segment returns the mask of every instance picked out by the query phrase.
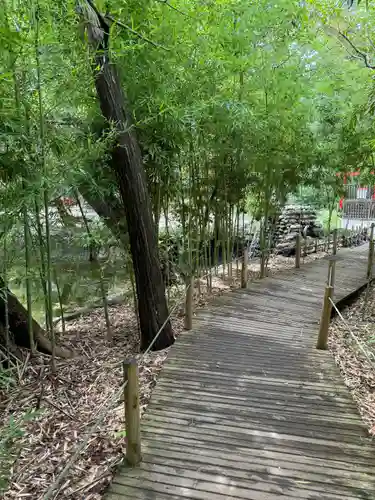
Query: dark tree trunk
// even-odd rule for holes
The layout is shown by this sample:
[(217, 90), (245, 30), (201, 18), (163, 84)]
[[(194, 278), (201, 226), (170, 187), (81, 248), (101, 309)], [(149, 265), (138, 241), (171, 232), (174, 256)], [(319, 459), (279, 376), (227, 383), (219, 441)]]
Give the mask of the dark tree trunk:
[(125, 248), (129, 242), (125, 211), (123, 206), (119, 200), (114, 195), (110, 194), (106, 195), (105, 199), (99, 195), (93, 193), (87, 185), (80, 184), (79, 190), (84, 199), (99, 216), (101, 218), (112, 233), (121, 243)]
[(105, 20), (90, 2), (97, 16), (102, 32), (98, 35), (97, 29), (90, 33), (91, 40), (100, 43), (96, 53), (96, 62), (94, 71), (95, 83), (102, 113), (107, 122), (116, 128), (118, 132), (116, 143), (112, 151), (110, 165), (116, 176), (126, 215), (130, 245), (132, 256), (137, 290), (138, 306), (141, 334), (141, 349), (145, 350), (151, 343), (161, 328), (163, 329), (153, 345), (154, 350), (163, 349), (175, 343), (171, 324), (168, 318), (168, 311), (165, 293), (165, 288), (160, 267), (155, 229), (140, 148), (133, 128), (116, 68), (110, 63), (108, 54), (109, 28)]
[[(11, 350), (14, 353), (14, 346), (30, 348), (30, 338), (28, 330), (28, 315), (27, 311), (22, 304), (18, 301), (17, 297), (8, 290), (8, 314), (10, 334)], [(37, 322), (33, 319), (33, 332), (37, 350), (50, 355), (52, 351), (52, 345), (49, 339), (45, 336), (45, 332)], [(0, 345), (5, 346), (5, 335), (4, 331), (5, 323), (5, 313), (6, 309), (5, 294), (0, 293)], [(71, 357), (72, 353), (56, 347), (56, 355), (65, 358)], [(4, 282), (0, 276), (0, 289), (4, 290)]]

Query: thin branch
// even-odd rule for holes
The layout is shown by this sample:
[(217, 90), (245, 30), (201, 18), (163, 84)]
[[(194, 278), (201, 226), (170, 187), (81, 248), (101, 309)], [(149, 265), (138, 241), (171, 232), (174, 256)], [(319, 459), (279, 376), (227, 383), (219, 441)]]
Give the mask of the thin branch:
[(184, 16), (192, 18), (192, 16), (191, 16), (185, 12), (177, 8), (169, 3), (168, 0), (155, 0), (159, 3), (161, 3), (167, 6), (173, 10), (179, 13)]
[(375, 50), (375, 45), (373, 40), (369, 37), (368, 38), (368, 39), (370, 43), (374, 50)]
[(342, 40), (340, 41), (345, 41), (353, 50), (357, 56), (357, 58), (361, 59), (364, 63), (367, 68), (374, 70), (375, 66), (370, 64), (368, 58), (367, 54), (359, 50), (349, 38), (343, 33), (339, 30), (335, 30), (339, 36)]
[(279, 63), (277, 64), (272, 65), (272, 69), (277, 69), (281, 67), (285, 64), (291, 59), (292, 55), (293, 54), (289, 54), (287, 58)]
[(106, 13), (105, 18), (106, 19), (119, 26), (127, 30), (134, 35), (150, 44), (155, 47), (158, 48), (162, 48), (163, 50), (170, 51), (170, 49), (151, 40), (135, 30), (126, 24), (118, 20), (117, 20), (112, 16)]

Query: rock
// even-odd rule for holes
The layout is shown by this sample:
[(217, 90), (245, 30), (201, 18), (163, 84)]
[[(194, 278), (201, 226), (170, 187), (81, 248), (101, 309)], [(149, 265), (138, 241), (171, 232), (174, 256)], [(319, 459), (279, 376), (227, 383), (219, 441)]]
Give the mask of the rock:
[(284, 237), (283, 241), (288, 242), (292, 241), (296, 241), (297, 235), (296, 233), (290, 233), (288, 234)]
[[(293, 253), (295, 250), (295, 241), (297, 233), (313, 238), (320, 237), (322, 233), (321, 224), (316, 221), (316, 212), (313, 208), (308, 206), (289, 205), (284, 207), (278, 220), (275, 233), (276, 237), (276, 248), (278, 251), (289, 252)], [(287, 246), (280, 246), (278, 245), (286, 243)], [(313, 244), (308, 241), (307, 245)], [(301, 242), (302, 246), (305, 243)]]

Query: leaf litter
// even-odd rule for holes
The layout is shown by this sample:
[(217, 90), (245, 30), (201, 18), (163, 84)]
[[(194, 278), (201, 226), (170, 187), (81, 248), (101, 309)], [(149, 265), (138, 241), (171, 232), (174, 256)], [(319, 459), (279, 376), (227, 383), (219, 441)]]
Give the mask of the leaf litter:
[(335, 316), (331, 324), (329, 332), (329, 347), (342, 374), (346, 385), (351, 393), (370, 435), (375, 436), (375, 287), (372, 285), (361, 293), (354, 303), (344, 309), (341, 313), (345, 321), (346, 325), (339, 316)]
[[(60, 343), (74, 351), (77, 355), (71, 360), (57, 360), (55, 375), (50, 371), (50, 357), (39, 354), (30, 359), (27, 354), (23, 366), (17, 368), (17, 385), (9, 385), (6, 390), (0, 386), (0, 429), (7, 429), (10, 420), (20, 423), (23, 433), (12, 440), (16, 454), (12, 453), (8, 487), (3, 496), (4, 500), (24, 499), (41, 500), (50, 486), (61, 472), (85, 434), (123, 382), (122, 362), (126, 359), (134, 358), (139, 362), (141, 415), (145, 412), (158, 375), (170, 350), (151, 352), (144, 356), (139, 351), (139, 332), (134, 310), (129, 304), (110, 306), (110, 319), (113, 336), (112, 343), (106, 342), (106, 324), (103, 310), (95, 309), (77, 319), (67, 322), (65, 334), (60, 333)], [(105, 489), (112, 477), (114, 470), (124, 457), (126, 442), (123, 398), (119, 398), (92, 436), (52, 498), (71, 500), (100, 500)], [(222, 265), (218, 270), (218, 275), (212, 277), (212, 294), (207, 294), (207, 281), (200, 278), (198, 290), (194, 291), (195, 308), (204, 307), (216, 296), (240, 286), (241, 263), (232, 265), (232, 278), (222, 277)], [(268, 264), (268, 276), (294, 267), (294, 258), (271, 255)], [(183, 332), (184, 305), (182, 300), (171, 320), (176, 338)], [(257, 279), (260, 271), (259, 258), (249, 261), (249, 281)], [(320, 252), (305, 257), (302, 261), (309, 262), (324, 257), (326, 253)], [(176, 289), (181, 297), (182, 286)], [(24, 418), (30, 412), (30, 418)]]

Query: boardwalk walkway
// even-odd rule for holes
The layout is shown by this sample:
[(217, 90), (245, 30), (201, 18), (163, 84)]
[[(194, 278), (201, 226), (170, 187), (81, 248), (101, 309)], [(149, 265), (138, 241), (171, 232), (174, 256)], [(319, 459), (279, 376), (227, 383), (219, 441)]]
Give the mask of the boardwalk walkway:
[[(327, 275), (327, 260), (321, 260), (304, 266), (299, 270), (289, 270), (250, 285), (248, 290), (238, 290), (216, 299), (213, 305), (197, 314), (193, 331), (183, 334), (171, 351), (153, 392), (150, 405), (142, 422), (143, 463), (136, 469), (120, 468), (106, 496), (105, 500), (180, 500), (184, 499), (211, 500), (237, 499), (256, 500), (297, 499), (324, 500), (375, 499), (375, 446), (370, 441), (351, 397), (329, 352), (315, 350), (324, 285)], [(354, 249), (340, 250), (336, 270), (335, 301), (340, 300), (364, 284), (367, 260), (367, 245)]]

